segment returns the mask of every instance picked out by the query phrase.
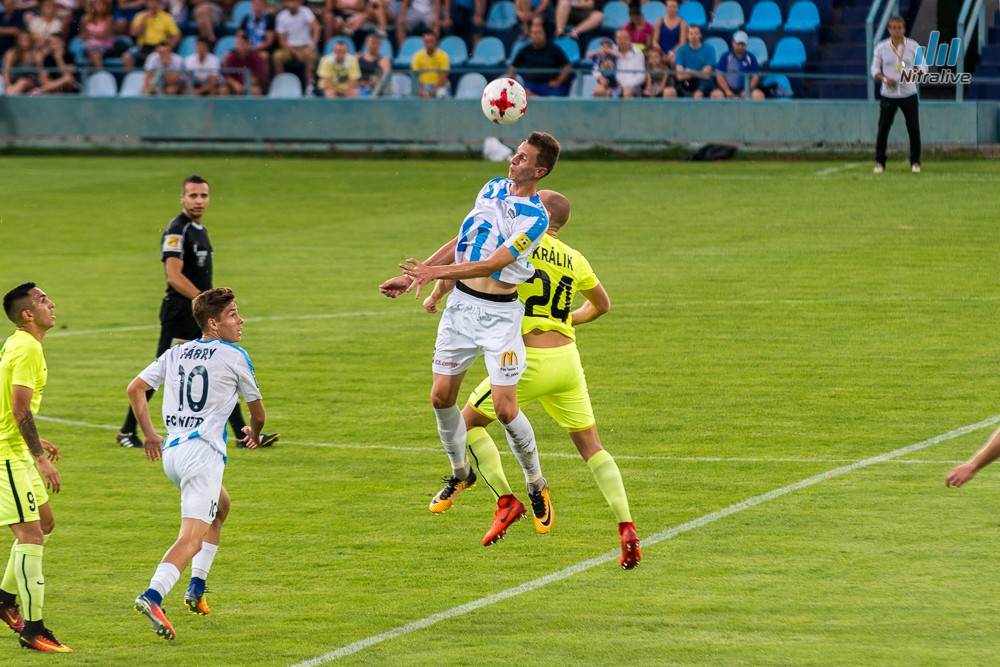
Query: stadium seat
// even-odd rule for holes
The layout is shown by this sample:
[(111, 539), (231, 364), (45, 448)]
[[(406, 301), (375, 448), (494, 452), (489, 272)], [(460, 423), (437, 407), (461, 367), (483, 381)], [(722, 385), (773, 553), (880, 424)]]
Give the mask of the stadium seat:
[(477, 72), (471, 72), (463, 75), (460, 79), (456, 88), (454, 97), (457, 99), (481, 99), (483, 92), (487, 83), (486, 78), (481, 74)]
[(380, 55), (388, 58), (391, 62), (394, 58), (394, 51), (393, 40), (388, 38), (384, 38), (381, 40)]
[(268, 97), (274, 99), (290, 99), (301, 98), (303, 95), (303, 89), (302, 82), (296, 74), (285, 72), (276, 75), (272, 80), (268, 92)]
[(770, 63), (769, 69), (780, 72), (785, 71), (802, 71), (804, 67), (807, 57), (805, 48), (801, 40), (796, 37), (783, 37), (778, 43), (772, 56)]
[(408, 69), (414, 56), (419, 50), (423, 48), (422, 36), (412, 35), (406, 38), (400, 48), (398, 53), (393, 61), (394, 67)]
[(507, 32), (512, 31), (517, 23), (516, 11), (514, 2), (510, 0), (499, 0), (490, 6), (486, 19), (485, 28), (487, 33), (495, 36)]
[[(332, 54), (334, 46), (337, 42), (344, 42), (347, 46), (349, 54), (354, 55), (356, 54), (354, 43), (350, 38), (343, 36), (333, 36), (325, 44), (323, 52), (323, 55)], [(387, 39), (382, 41), (388, 41)]]
[(745, 27), (746, 31), (751, 34), (770, 33), (775, 32), (781, 27), (783, 22), (780, 8), (774, 0), (760, 0), (753, 8), (750, 18)]
[(112, 97), (117, 96), (118, 92), (117, 81), (111, 73), (103, 70), (99, 70), (93, 72), (86, 77), (84, 91), (86, 96), (93, 97)]
[(468, 60), (468, 48), (464, 40), (460, 37), (452, 35), (444, 37), (441, 41), (439, 48), (448, 55), (451, 68), (457, 68), (464, 67)]
[(641, 6), (641, 11), (644, 18), (652, 24), (665, 15), (666, 9), (664, 3), (659, 0), (650, 0)]
[(784, 26), (784, 35), (798, 37), (803, 43), (808, 53), (815, 53), (818, 48), (818, 35), (820, 24), (820, 16), (816, 4), (810, 0), (800, 0), (792, 5), (788, 13), (788, 17)]
[(188, 35), (183, 38), (179, 44), (176, 52), (183, 58), (193, 54), (195, 51), (195, 44), (197, 40), (197, 35)]
[(141, 96), (145, 75), (143, 71), (136, 70), (128, 72), (125, 76), (122, 82), (118, 93), (119, 97), (136, 97)]
[(487, 36), (480, 39), (476, 46), (472, 56), (467, 63), (469, 67), (478, 68), (491, 68), (503, 66), (506, 60), (506, 50), (503, 43), (499, 38), (491, 36)]
[(771, 99), (791, 99), (794, 95), (792, 85), (786, 75), (769, 75), (762, 78), (761, 86)]
[(734, 32), (742, 27), (745, 21), (744, 13), (741, 5), (733, 0), (725, 0), (718, 5), (708, 26), (709, 33), (724, 35), (728, 38)]
[(747, 50), (754, 55), (758, 61), (759, 65), (763, 68), (768, 61), (768, 51), (766, 43), (760, 38), (752, 35), (748, 40)]
[(601, 28), (604, 31), (613, 33), (614, 31), (622, 29), (629, 21), (629, 8), (627, 3), (620, 0), (611, 0), (604, 5), (604, 17)]
[(726, 40), (720, 37), (710, 37), (704, 40), (704, 43), (712, 47), (716, 55), (716, 62), (726, 53), (730, 51), (730, 45)]
[(4, 93), (4, 87), (3, 80), (4, 79), (0, 78), (0, 95), (1, 97)]
[(237, 31), (245, 18), (251, 13), (251, 0), (241, 0), (233, 6), (229, 19), (226, 23), (226, 28), (231, 32)]
[(701, 28), (705, 28), (707, 23), (707, 16), (703, 5), (694, 0), (690, 0), (679, 5), (678, 15), (686, 21), (690, 25), (696, 25)]
[(593, 97), (593, 91), (596, 86), (597, 80), (596, 76), (591, 73), (586, 73), (581, 76), (579, 82), (571, 87), (569, 96), (576, 98), (589, 98)]
[(87, 60), (85, 42), (79, 37), (73, 37), (66, 46), (66, 50), (72, 54), (78, 66), (83, 66), (87, 64)]
[(235, 45), (235, 37), (231, 35), (220, 37), (214, 48), (213, 52), (220, 60), (224, 59), (226, 53), (234, 49)]
[(518, 52), (530, 43), (530, 41), (526, 39), (516, 41), (513, 45), (512, 45), (508, 59), (508, 65), (512, 63), (514, 58)]
[(570, 37), (561, 37), (555, 40), (556, 46), (560, 47), (566, 55), (571, 65), (575, 67), (580, 61), (581, 57), (579, 43), (574, 39)]
[(403, 97), (411, 97), (413, 82), (410, 75), (402, 72), (394, 72), (392, 74), (390, 96), (398, 98)]

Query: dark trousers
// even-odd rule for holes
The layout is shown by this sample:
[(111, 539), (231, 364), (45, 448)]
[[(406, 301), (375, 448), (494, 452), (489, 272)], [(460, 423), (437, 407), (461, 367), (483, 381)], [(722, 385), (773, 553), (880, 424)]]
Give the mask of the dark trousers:
[[(173, 345), (175, 340), (189, 341), (200, 337), (201, 331), (192, 315), (185, 312), (178, 316), (171, 319), (161, 320), (161, 330), (156, 353), (156, 359)], [(242, 430), (246, 423), (242, 414), (239, 401), (238, 400), (229, 418), (229, 423), (238, 439), (242, 439), (244, 435)], [(125, 419), (121, 428), (121, 433), (129, 434), (136, 433), (137, 420), (130, 406)], [(155, 392), (151, 390), (145, 394), (148, 402)]]
[(919, 122), (919, 108), (918, 95), (914, 95), (902, 98), (895, 98), (881, 97), (880, 112), (876, 145), (876, 162), (885, 166), (888, 137), (898, 109), (902, 111), (906, 124), (910, 145), (910, 164), (920, 164), (921, 154), (921, 144)]

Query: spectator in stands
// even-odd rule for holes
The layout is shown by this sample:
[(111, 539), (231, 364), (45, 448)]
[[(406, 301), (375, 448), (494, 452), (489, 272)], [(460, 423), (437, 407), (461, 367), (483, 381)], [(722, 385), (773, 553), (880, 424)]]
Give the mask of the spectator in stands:
[(449, 81), (450, 61), (448, 55), (438, 47), (438, 38), (434, 32), (428, 31), (423, 36), (424, 49), (415, 53), (411, 61), (411, 71), (420, 72), (417, 83), (418, 95), (425, 98), (448, 97), (450, 90)]
[(221, 64), (219, 58), (211, 52), (208, 40), (200, 36), (196, 41), (194, 53), (184, 58), (183, 63), (184, 69), (187, 73), (191, 94), (198, 96), (212, 96), (217, 95), (220, 81), (220, 70)]
[(555, 11), (555, 36), (566, 36), (576, 39), (600, 28), (604, 19), (603, 9), (604, 0), (557, 0)]
[(585, 55), (593, 61), (592, 73), (596, 82), (594, 96), (607, 97), (607, 94), (596, 95), (597, 88), (612, 90), (618, 88), (616, 74), (617, 68), (618, 54), (613, 41), (609, 37), (601, 38), (597, 49), (589, 51)]
[(341, 34), (352, 36), (356, 33), (374, 28), (383, 33), (387, 33), (390, 17), (390, 3), (381, 3), (376, 0), (326, 0), (322, 10), (322, 18), (324, 33), (324, 42), (332, 37)]
[(688, 42), (679, 48), (676, 53), (675, 62), (677, 86), (665, 90), (664, 97), (675, 97), (680, 96), (701, 99), (711, 94), (714, 87), (714, 72), (718, 57), (713, 47), (702, 42), (702, 32), (699, 26), (693, 25), (688, 28)]
[(744, 98), (747, 93), (747, 79), (745, 75), (749, 75), (749, 87), (752, 100), (762, 100), (766, 98), (760, 87), (759, 64), (755, 56), (747, 50), (748, 36), (744, 31), (737, 31), (733, 36), (731, 42), (731, 50), (721, 56), (716, 66), (716, 89), (711, 92), (711, 99), (733, 99)]
[(217, 40), (216, 31), (223, 27), (225, 15), (232, 5), (232, 0), (188, 0), (190, 7), (190, 14), (197, 27), (199, 37), (208, 41), (210, 45), (214, 45)]
[(65, 50), (65, 44), (61, 38), (54, 37), (43, 42), (38, 46), (36, 55), (39, 67), (39, 88), (37, 92), (42, 94), (55, 93), (75, 93), (80, 91), (80, 85), (76, 77), (76, 68), (74, 56)]
[(668, 68), (675, 69), (675, 55), (678, 48), (687, 42), (689, 25), (678, 14), (679, 9), (678, 0), (666, 0), (666, 14), (656, 21), (653, 33), (653, 48), (659, 49), (664, 55), (664, 61)]
[(116, 34), (123, 35), (131, 35), (131, 26), (134, 19), (146, 6), (146, 0), (115, 0), (113, 11), (113, 17), (115, 21), (115, 28)]
[(652, 24), (646, 20), (641, 11), (641, 5), (634, 2), (630, 5), (629, 14), (629, 22), (624, 26), (630, 36), (632, 43), (641, 51), (645, 54), (652, 48), (654, 29)]
[(252, 95), (262, 95), (266, 84), (266, 62), (259, 52), (252, 48), (249, 37), (245, 31), (240, 30), (235, 34), (235, 47), (224, 55), (224, 82), (222, 94), (243, 95), (247, 93), (247, 86), (246, 72), (250, 73), (250, 91)]
[(469, 52), (473, 52), (484, 31), (487, 2), (483, 0), (444, 0), (442, 12), (442, 27), (445, 33), (456, 35), (463, 39)]
[(553, 13), (550, 0), (514, 0), (516, 16), (522, 27), (523, 32), (518, 38), (519, 40), (528, 37), (530, 40), (531, 27), (535, 20), (541, 20), (544, 25), (551, 25)]
[(516, 54), (508, 71), (508, 77), (514, 78), (520, 70), (525, 89), (529, 96), (568, 96), (572, 65), (564, 51), (556, 45), (548, 41), (542, 18), (535, 18), (531, 24), (529, 35), (531, 41)]
[(56, 5), (54, 0), (44, 0), (40, 6), (38, 14), (29, 18), (27, 24), (27, 29), (32, 35), (36, 48), (44, 47), (51, 39), (60, 39), (64, 32), (64, 23), (56, 14)]
[(138, 13), (133, 20), (130, 28), (130, 32), (135, 42), (135, 46), (123, 54), (123, 66), (127, 69), (133, 68), (138, 61), (147, 61), (149, 56), (156, 51), (160, 43), (167, 42), (172, 52), (181, 39), (181, 33), (172, 16), (164, 10), (161, 0), (146, 0), (146, 9)]
[(423, 34), (431, 31), (440, 38), (441, 30), (441, 0), (400, 0), (396, 24), (396, 35), (397, 45), (401, 46), (409, 34), (419, 32)]
[(357, 58), (348, 52), (347, 44), (343, 41), (337, 41), (334, 45), (332, 54), (327, 55), (320, 59), (317, 74), (319, 84), (324, 96), (328, 98), (346, 97), (353, 98), (359, 95), (358, 82), (361, 77), (361, 73)]
[(279, 13), (275, 22), (279, 48), (274, 54), (273, 59), (275, 74), (283, 73), (288, 65), (293, 63), (300, 64), (304, 69), (304, 81), (307, 94), (311, 94), (318, 55), (316, 45), (320, 35), (320, 26), (312, 11), (304, 7), (302, 0), (288, 0), (286, 8)]
[[(615, 32), (615, 44), (616, 48), (613, 53), (616, 60), (616, 66), (612, 76), (600, 76), (593, 92), (593, 97), (614, 97), (637, 98), (643, 96), (643, 89), (647, 79), (644, 55), (632, 44), (628, 31), (621, 29)], [(607, 49), (602, 43), (602, 50)], [(595, 69), (597, 67), (595, 58)]]
[(100, 70), (104, 65), (103, 61), (106, 54), (113, 53), (115, 49), (114, 23), (109, 0), (93, 0), (81, 22), (80, 38), (84, 41), (89, 65)]
[(240, 26), (240, 30), (244, 31), (252, 48), (261, 56), (264, 64), (263, 76), (261, 81), (264, 86), (269, 78), (271, 60), (277, 43), (277, 39), (275, 31), (275, 19), (268, 9), (267, 0), (251, 0), (251, 11), (243, 20)]
[(647, 72), (646, 83), (643, 89), (643, 97), (676, 97), (676, 92), (672, 95), (666, 93), (667, 89), (673, 89), (669, 84), (669, 70), (665, 69), (662, 53), (656, 49), (650, 49), (646, 54), (646, 68)]
[(0, 58), (15, 45), (19, 33), (26, 29), (24, 12), (17, 8), (17, 0), (3, 0), (3, 11), (0, 15)]
[(927, 71), (926, 63), (915, 63), (916, 53), (919, 46), (916, 41), (905, 37), (905, 23), (901, 16), (892, 16), (888, 23), (889, 38), (876, 45), (870, 70), (873, 77), (882, 83), (880, 91), (881, 97), (876, 146), (876, 162), (874, 173), (884, 173), (887, 156), (887, 146), (888, 138), (897, 110), (902, 110), (906, 124), (910, 146), (909, 158), (912, 173), (921, 172), (921, 140), (919, 122), (919, 104), (916, 83), (900, 81), (900, 75), (908, 69), (915, 67), (923, 72)]
[(361, 97), (375, 97), (388, 80), (388, 75), (392, 68), (392, 62), (387, 56), (381, 55), (382, 37), (379, 33), (371, 33), (366, 37), (364, 50), (358, 55), (358, 62), (361, 76), (358, 81), (359, 93)]
[(79, 22), (83, 15), (85, 9), (83, 4), (90, 0), (55, 0), (57, 17), (63, 21), (64, 29), (61, 36), (64, 42), (69, 39), (71, 35), (78, 35), (80, 27)]
[(146, 59), (144, 66), (145, 74), (142, 95), (179, 95), (182, 91), (184, 80), (182, 72), (183, 60), (179, 55), (173, 52), (171, 43), (163, 40)]
[(26, 31), (20, 31), (16, 37), (14, 46), (7, 50), (3, 59), (3, 80), (5, 94), (10, 96), (25, 94), (35, 90), (39, 84), (37, 68), (37, 58), (32, 35)]

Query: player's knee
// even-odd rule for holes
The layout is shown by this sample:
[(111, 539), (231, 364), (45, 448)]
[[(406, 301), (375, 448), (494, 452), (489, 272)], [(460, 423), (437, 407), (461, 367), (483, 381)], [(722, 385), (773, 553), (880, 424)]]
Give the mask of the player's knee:
[(519, 409), (515, 402), (513, 405), (503, 404), (496, 404), (495, 409), (498, 421), (504, 424), (508, 424), (514, 420), (519, 414)]

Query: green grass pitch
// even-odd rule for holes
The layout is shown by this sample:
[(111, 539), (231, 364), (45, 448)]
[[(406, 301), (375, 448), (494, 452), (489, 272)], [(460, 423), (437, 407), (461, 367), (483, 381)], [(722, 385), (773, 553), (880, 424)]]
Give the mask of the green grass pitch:
[[(611, 314), (580, 329), (580, 345), (605, 447), (618, 459), (645, 549), (641, 568), (623, 573), (614, 560), (578, 567), (618, 548), (614, 518), (566, 436), (537, 407), (530, 409), (557, 515), (553, 533), (540, 537), (526, 520), (489, 550), (479, 545), (495, 504), (484, 484), (461, 495), (452, 511), (433, 517), (426, 506), (448, 469), (428, 402), (430, 359), (437, 321), (410, 298), (388, 301), (375, 290), (404, 257), (426, 257), (455, 231), (481, 184), (505, 168), (473, 160), (323, 160), (281, 157), (6, 157), (0, 185), (0, 287), (36, 280), (57, 303), (58, 325), (44, 341), (50, 373), (39, 429), (63, 448), (64, 491), (52, 500), (58, 526), (46, 550), (46, 621), (76, 653), (57, 659), (63, 665), (284, 666), (297, 664), (576, 566), (572, 575), (357, 650), (332, 664), (883, 665), (992, 664), (1000, 650), (997, 633), (1000, 466), (958, 492), (944, 488), (944, 475), (986, 439), (990, 425), (956, 436), (953, 431), (1000, 414), (998, 165), (986, 160), (927, 161), (917, 177), (896, 161), (878, 178), (867, 161), (741, 161), (722, 164), (564, 160), (542, 184), (569, 196), (575, 211), (561, 237), (586, 253), (613, 299)], [(179, 637), (168, 645), (131, 608), (178, 526), (178, 494), (156, 465), (111, 440), (126, 406), (125, 387), (155, 351), (158, 305), (164, 285), (159, 257), (160, 231), (179, 209), (179, 182), (192, 172), (210, 179), (213, 199), (206, 218), (216, 249), (216, 284), (235, 288), (271, 425), (285, 434), (270, 451), (232, 451), (225, 482), (234, 504), (210, 579), (212, 616), (195, 618), (180, 607), (186, 574), (164, 605)], [(944, 434), (951, 435), (925, 448), (770, 497), (771, 491)], [(54, 658), (26, 653), (11, 636), (0, 640), (0, 665), (50, 665)], [(761, 495), (760, 501), (713, 521), (702, 518)], [(504, 462), (516, 491), (522, 479), (509, 453)], [(466, 379), (469, 391), (483, 372), (481, 361)], [(664, 531), (696, 521), (668, 540)]]

